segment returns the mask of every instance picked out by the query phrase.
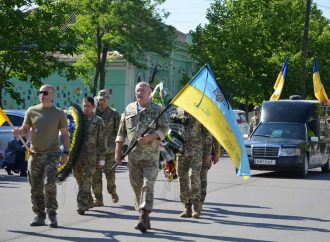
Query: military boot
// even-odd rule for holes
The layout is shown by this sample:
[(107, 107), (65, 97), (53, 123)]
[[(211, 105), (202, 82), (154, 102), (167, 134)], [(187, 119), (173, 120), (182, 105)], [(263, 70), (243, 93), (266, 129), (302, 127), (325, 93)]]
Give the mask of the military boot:
[(118, 203), (119, 199), (118, 194), (115, 192), (111, 194), (113, 203)]
[(192, 217), (192, 211), (191, 204), (185, 204), (185, 209), (180, 215), (180, 217), (187, 218)]
[(56, 215), (49, 215), (49, 220), (50, 222), (49, 226), (53, 228), (57, 228), (58, 226), (57, 219)]
[(192, 215), (192, 217), (197, 218), (199, 218), (201, 214), (202, 208), (202, 203), (200, 202), (196, 203), (195, 203), (193, 207), (194, 207)]
[(42, 217), (38, 215), (31, 221), (30, 226), (41, 226), (45, 225), (45, 218), (42, 218)]
[(145, 209), (141, 209), (140, 212), (139, 222), (136, 224), (135, 229), (137, 229), (141, 231), (143, 233), (145, 233), (147, 230), (147, 222), (148, 224), (147, 220), (149, 212), (149, 211)]
[(104, 204), (102, 200), (96, 199), (93, 203), (93, 207), (100, 207), (104, 206)]

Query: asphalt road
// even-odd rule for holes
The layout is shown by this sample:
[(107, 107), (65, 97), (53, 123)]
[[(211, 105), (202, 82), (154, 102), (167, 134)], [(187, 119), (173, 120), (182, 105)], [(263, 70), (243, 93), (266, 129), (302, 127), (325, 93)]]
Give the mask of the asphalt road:
[(91, 209), (83, 216), (76, 214), (76, 202), (77, 186), (74, 178), (70, 177), (67, 181), (58, 186), (58, 200), (59, 204), (58, 215), (59, 228), (53, 229), (48, 226), (36, 227), (30, 227), (29, 223), (34, 216), (31, 209), (29, 185), (26, 178), (15, 176), (7, 176), (4, 170), (0, 170), (0, 241), (79, 241), (83, 242), (98, 241), (208, 241), (246, 241), (250, 242), (265, 241), (273, 241), (326, 242), (330, 241), (330, 175), (321, 173), (320, 169), (311, 170), (310, 175), (307, 179), (298, 179), (292, 174), (283, 174), (272, 172), (261, 172), (253, 171), (251, 178), (245, 181), (235, 175), (233, 166), (228, 158), (222, 157), (220, 162), (210, 170), (208, 192), (202, 215), (200, 219), (191, 218), (187, 219), (180, 218), (179, 215), (183, 208), (179, 201), (179, 189), (177, 181), (167, 182), (161, 170), (156, 183), (154, 211), (151, 215), (152, 229), (143, 234), (134, 229), (138, 215), (133, 206), (133, 194), (129, 183), (127, 168), (121, 167), (117, 169), (117, 186), (120, 199), (118, 204), (111, 203), (111, 197), (107, 195), (104, 187), (105, 206)]

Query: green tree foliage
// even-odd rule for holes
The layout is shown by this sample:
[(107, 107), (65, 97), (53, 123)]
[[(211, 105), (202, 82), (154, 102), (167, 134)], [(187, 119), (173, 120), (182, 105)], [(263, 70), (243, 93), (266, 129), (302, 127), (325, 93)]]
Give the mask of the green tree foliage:
[(141, 67), (143, 66), (140, 62), (144, 53), (149, 52), (157, 53), (163, 56), (167, 56), (173, 47), (174, 35), (174, 29), (169, 26), (165, 26), (162, 21), (167, 15), (157, 8), (158, 4), (164, 1), (136, 0), (69, 0), (75, 12), (75, 23), (71, 24), (71, 29), (77, 31), (80, 41), (78, 52), (78, 60), (74, 65), (79, 76), (90, 88), (95, 96), (98, 86), (101, 90), (105, 85), (105, 69), (106, 63), (118, 55), (122, 55), (128, 62)]
[[(0, 2), (0, 104), (2, 104), (2, 94), (3, 90), (7, 91), (19, 105), (24, 101), (16, 90), (12, 82), (12, 78), (16, 78), (22, 81), (28, 81), (37, 88), (42, 84), (40, 79), (48, 77), (52, 73), (57, 71), (61, 74), (65, 74), (69, 77), (72, 77), (72, 68), (58, 56), (62, 54), (67, 55), (74, 53), (75, 34), (68, 29), (66, 24), (70, 18), (70, 6), (63, 1), (54, 3), (54, 1), (46, 0), (39, 0), (35, 1), (29, 0), (4, 0)], [(40, 7), (35, 8), (36, 4)]]
[(280, 71), (285, 57), (289, 56), (289, 62), (286, 81), (281, 98), (286, 98), (294, 94), (300, 94), (302, 84), (306, 81), (308, 85), (306, 89), (308, 98), (314, 98), (312, 84), (312, 68), (311, 61), (314, 54), (318, 57), (321, 74), (326, 90), (330, 90), (330, 61), (329, 20), (322, 16), (322, 12), (318, 10), (316, 5), (312, 6), (310, 21), (309, 57), (307, 66), (310, 73), (308, 81), (302, 78), (302, 54), (305, 7), (305, 1), (297, 0), (283, 0), (279, 1), (265, 0), (215, 0), (208, 9), (207, 16), (209, 23), (204, 26), (198, 26), (192, 34), (193, 43), (189, 48), (193, 57), (201, 65), (209, 63), (225, 94), (234, 104), (257, 105), (269, 99), (273, 91), (273, 86)]

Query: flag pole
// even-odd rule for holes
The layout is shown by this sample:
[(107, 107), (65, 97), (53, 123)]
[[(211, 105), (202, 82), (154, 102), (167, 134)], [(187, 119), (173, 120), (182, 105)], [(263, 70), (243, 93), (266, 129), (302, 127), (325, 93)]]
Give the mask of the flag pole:
[[(24, 146), (29, 152), (30, 154), (31, 152), (31, 151), (27, 144), (24, 140), (21, 135), (18, 135), (19, 140), (21, 141)], [(14, 131), (15, 127), (12, 123), (9, 118), (5, 121), (7, 121), (9, 125), (13, 128)]]
[[(171, 105), (171, 102), (169, 105), (165, 107), (162, 111), (149, 125), (146, 129), (139, 137), (142, 137), (149, 132), (154, 123), (156, 123), (163, 114), (168, 110)], [(121, 157), (121, 160), (123, 160), (133, 149), (138, 143), (138, 142), (137, 138), (134, 143), (127, 149)], [(112, 172), (118, 165), (116, 162), (111, 168)]]

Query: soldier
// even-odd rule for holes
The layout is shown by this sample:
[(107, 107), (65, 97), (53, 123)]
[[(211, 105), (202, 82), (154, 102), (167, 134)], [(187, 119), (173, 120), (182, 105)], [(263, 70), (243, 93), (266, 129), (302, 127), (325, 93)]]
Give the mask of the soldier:
[(106, 156), (105, 160), (105, 164), (103, 168), (97, 166), (94, 174), (92, 180), (92, 187), (95, 198), (93, 206), (104, 206), (103, 200), (102, 189), (102, 171), (104, 172), (107, 180), (107, 189), (109, 194), (111, 194), (113, 203), (116, 203), (120, 200), (116, 192), (115, 177), (115, 171), (111, 170), (112, 166), (116, 163), (114, 159), (115, 145), (115, 140), (119, 125), (120, 117), (119, 113), (113, 109), (108, 106), (108, 104), (110, 97), (110, 91), (104, 89), (99, 91), (97, 98), (99, 104), (96, 110), (96, 114), (102, 118), (104, 122), (104, 130), (107, 141), (108, 150)]
[(250, 134), (252, 133), (259, 123), (260, 121), (260, 109), (257, 105), (254, 109), (254, 115), (250, 120)]
[(45, 217), (46, 219), (45, 207), (50, 221), (50, 227), (57, 227), (56, 211), (58, 207), (56, 196), (57, 192), (56, 187), (56, 183), (57, 174), (56, 167), (60, 156), (59, 135), (60, 130), (64, 147), (64, 153), (61, 159), (61, 164), (65, 165), (68, 159), (70, 143), (66, 113), (53, 105), (54, 90), (52, 86), (48, 85), (43, 85), (40, 89), (39, 94), (40, 104), (31, 107), (26, 111), (23, 125), (19, 128), (15, 128), (13, 132), (15, 136), (21, 135), (23, 136), (27, 135), (31, 128), (31, 152), (28, 162), (28, 172), (31, 189), (31, 193), (32, 209), (36, 216), (30, 224), (32, 226), (40, 226), (45, 225)]
[(220, 155), (220, 150), (221, 146), (220, 145), (214, 137), (212, 137), (212, 146), (211, 159), (203, 162), (200, 174), (201, 182), (201, 199), (202, 203), (204, 203), (207, 191), (207, 177), (208, 171), (211, 167), (212, 163), (215, 164), (218, 162)]
[(180, 199), (186, 209), (179, 215), (182, 217), (192, 217), (196, 218), (200, 217), (202, 208), (201, 191), (201, 180), (200, 175), (202, 164), (210, 162), (211, 156), (211, 150), (212, 136), (194, 117), (180, 109), (178, 109), (178, 115), (186, 117), (185, 129), (183, 135), (183, 145), (182, 152), (177, 152), (178, 173), (180, 188)]
[(83, 112), (85, 115), (85, 130), (84, 139), (77, 162), (73, 168), (73, 174), (77, 181), (78, 187), (77, 201), (78, 207), (77, 211), (79, 215), (84, 215), (87, 210), (92, 206), (93, 201), (91, 192), (92, 180), (92, 176), (95, 170), (97, 165), (101, 167), (105, 164), (105, 157), (107, 149), (106, 141), (104, 133), (104, 124), (102, 119), (93, 113), (94, 106), (94, 101), (93, 97), (83, 98)]
[(147, 228), (151, 228), (149, 214), (152, 210), (153, 206), (154, 188), (154, 184), (158, 174), (160, 141), (163, 140), (168, 129), (164, 116), (161, 116), (157, 122), (152, 125), (150, 131), (142, 137), (140, 136), (157, 116), (162, 112), (161, 107), (151, 102), (150, 99), (151, 89), (148, 83), (144, 82), (139, 82), (135, 88), (135, 93), (137, 101), (129, 104), (122, 115), (116, 140), (115, 159), (118, 165), (122, 164), (122, 146), (126, 137), (131, 145), (133, 143), (137, 140), (138, 144), (132, 152), (128, 154), (128, 165), (130, 182), (135, 194), (136, 209), (140, 212), (139, 221), (135, 228), (140, 230), (142, 232), (146, 232)]

